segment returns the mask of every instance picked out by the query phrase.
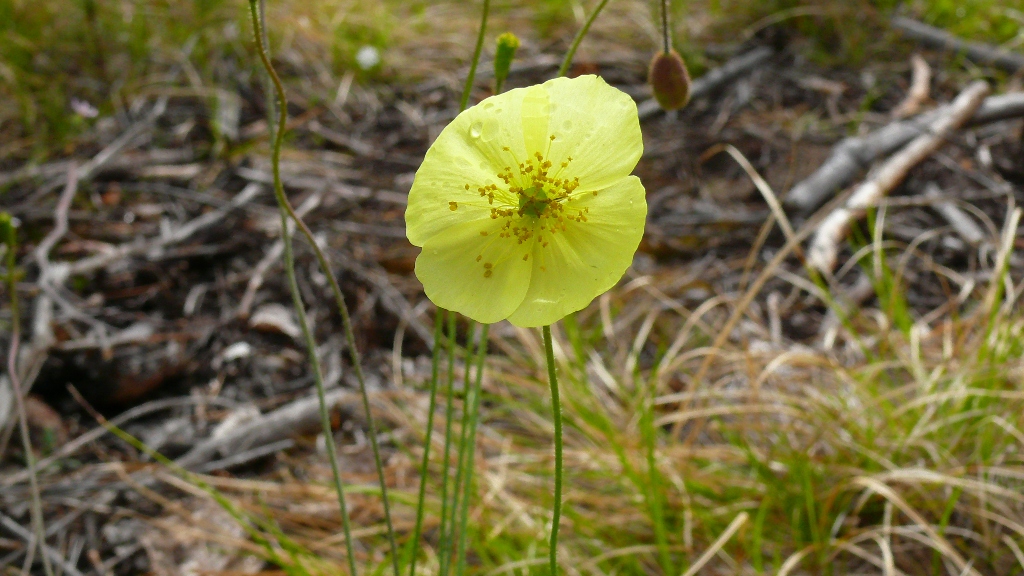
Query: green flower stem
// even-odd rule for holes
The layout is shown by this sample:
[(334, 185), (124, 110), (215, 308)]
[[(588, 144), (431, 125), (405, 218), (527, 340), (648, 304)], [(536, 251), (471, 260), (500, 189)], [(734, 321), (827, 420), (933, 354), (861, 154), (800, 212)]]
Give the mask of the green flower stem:
[(468, 453), (466, 468), (466, 477), (462, 499), (461, 514), (459, 525), (459, 540), (456, 550), (456, 557), (458, 561), (456, 576), (463, 576), (466, 564), (465, 545), (466, 545), (468, 516), (472, 491), (472, 484), (475, 456), (475, 441), (479, 418), (479, 407), (481, 391), (482, 377), (487, 350), (489, 325), (483, 324), (480, 331), (477, 349), (475, 378), (466, 400), (471, 417), (470, 422), (470, 429), (467, 447)]
[[(450, 536), (447, 543), (446, 556), (448, 556), (455, 544), (455, 538), (459, 537), (458, 527), (455, 520), (459, 517), (461, 496), (463, 484), (471, 474), (471, 469), (467, 469), (467, 451), (473, 451), (469, 443), (469, 435), (473, 417), (471, 406), (472, 358), (469, 354), (469, 347), (467, 343), (467, 354), (464, 364), (463, 409), (460, 430), (460, 436), (455, 479), (455, 483), (451, 494), (454, 501), (450, 513), (450, 517), (448, 521)], [(476, 322), (471, 321), (468, 333), (472, 335)], [(455, 547), (455, 557), (458, 558), (459, 549)]]
[(443, 575), (447, 574), (450, 546), (448, 515), (448, 499), (450, 475), (452, 428), (454, 417), (454, 362), (455, 340), (455, 312), (448, 312), (448, 336), (446, 343), (448, 357), (447, 376), (446, 414), (444, 452), (442, 463), (442, 491), (441, 500), (442, 504), (439, 534), (439, 574)]
[(667, 54), (670, 52), (671, 48), (668, 20), (668, 8), (669, 0), (662, 0), (662, 24), (663, 46), (663, 52)]
[(351, 534), (350, 518), (347, 510), (344, 491), (327, 403), (320, 363), (317, 355), (315, 338), (311, 333), (296, 279), (294, 268), (294, 255), (291, 245), (291, 236), (289, 232), (287, 213), (281, 211), (282, 239), (284, 246), (285, 269), (292, 298), (309, 358), (319, 402), (321, 424), (325, 441), (325, 448), (329, 458), (342, 517), (343, 529), (345, 535), (349, 568), (352, 576), (356, 575), (355, 559)]
[(591, 26), (605, 6), (606, 6), (609, 0), (601, 0), (594, 10), (588, 18), (573, 40), (558, 71), (557, 76), (565, 76), (571, 64), (576, 51), (579, 45), (588, 32)]
[(431, 367), (431, 377), (429, 391), (429, 402), (423, 453), (420, 469), (420, 480), (418, 492), (415, 527), (411, 538), (407, 546), (406, 557), (410, 566), (409, 576), (415, 575), (417, 553), (424, 514), (424, 505), (428, 473), (429, 456), (430, 452), (437, 393), (437, 387), (441, 347), (440, 343), (443, 336), (443, 315), (439, 309), (435, 317), (434, 346)]
[(481, 55), (484, 39), (489, 11), (490, 0), (484, 0), (480, 26), (472, 60), (470, 66), (460, 103), (459, 111), (461, 112), (467, 108), (472, 89), (476, 71)]
[(556, 374), (550, 325), (542, 327), (552, 401), (554, 432), (555, 472), (554, 497), (552, 523), (549, 555), (551, 576), (557, 576), (557, 547), (561, 508), (563, 472), (562, 429), (561, 411), (558, 384)]
[[(26, 570), (32, 565), (36, 545), (41, 549), (45, 544), (45, 533), (40, 492), (38, 482), (35, 457), (30, 438), (23, 393), (17, 371), (17, 362), (20, 338), (20, 316), (15, 267), (16, 263), (16, 232), (9, 216), (5, 213), (4, 228), (7, 238), (0, 238), (0, 244), (6, 244), (6, 281), (10, 299), (12, 319), (11, 324), (11, 341), (7, 361), (7, 370), (16, 404), (19, 431), (25, 454), (26, 464), (30, 482), (31, 506), (30, 510), (32, 526), (35, 536), (35, 541), (30, 543), (25, 562)], [(45, 553), (41, 553), (45, 574), (49, 576), (53, 576), (53, 570), (49, 558)]]
[[(310, 333), (307, 338), (308, 324), (305, 320), (305, 313), (294, 277), (294, 259), (288, 239), (287, 218), (291, 218), (306, 238), (330, 284), (341, 317), (354, 371), (359, 384), (380, 485), (394, 572), (395, 576), (399, 576), (399, 560), (392, 522), (385, 478), (377, 440), (377, 434), (350, 318), (341, 290), (325, 256), (317, 244), (312, 233), (290, 204), (284, 192), (280, 176), (280, 156), (287, 119), (287, 102), (283, 86), (270, 60), (263, 39), (264, 30), (260, 20), (257, 0), (250, 0), (249, 4), (259, 56), (274, 85), (277, 97), (278, 119), (272, 150), (272, 166), (275, 196), (282, 214), (282, 237), (288, 275), (297, 314), (306, 339), (320, 403), (321, 413), (325, 436), (329, 443), (333, 437), (326, 405), (324, 388), (314, 341)], [(356, 575), (349, 523), (336, 452), (329, 444), (328, 450), (342, 514), (351, 575)]]

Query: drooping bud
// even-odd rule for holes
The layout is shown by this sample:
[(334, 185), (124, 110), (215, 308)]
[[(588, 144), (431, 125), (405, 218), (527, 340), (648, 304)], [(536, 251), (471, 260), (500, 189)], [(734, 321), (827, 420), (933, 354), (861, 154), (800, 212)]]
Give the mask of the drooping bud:
[(512, 32), (507, 32), (500, 35), (497, 39), (497, 46), (494, 60), (495, 90), (496, 94), (501, 93), (504, 82), (507, 79), (513, 59), (520, 44), (519, 40)]
[(689, 102), (691, 82), (687, 68), (682, 58), (675, 50), (668, 52), (661, 52), (652, 59), (649, 70), (649, 81), (654, 95), (660, 106), (666, 111), (680, 109)]

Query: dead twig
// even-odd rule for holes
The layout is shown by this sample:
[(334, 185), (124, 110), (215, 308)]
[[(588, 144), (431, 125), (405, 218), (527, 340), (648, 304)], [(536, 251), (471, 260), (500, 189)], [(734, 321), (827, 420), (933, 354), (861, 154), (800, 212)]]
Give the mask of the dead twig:
[(966, 41), (943, 30), (909, 18), (896, 16), (892, 18), (891, 23), (893, 27), (908, 37), (918, 40), (926, 45), (952, 52), (961, 53), (969, 59), (977, 63), (994, 65), (1012, 73), (1024, 68), (1024, 55), (1016, 54), (1010, 51), (978, 42)]
[(971, 246), (977, 247), (985, 240), (985, 234), (981, 227), (965, 212), (953, 202), (948, 200), (941, 200), (945, 195), (939, 186), (933, 182), (929, 182), (925, 188), (924, 194), (926, 198), (939, 200), (932, 206), (953, 228), (961, 238)]
[(893, 109), (892, 114), (893, 118), (905, 118), (917, 114), (929, 98), (931, 75), (931, 70), (926, 61), (918, 54), (914, 54), (912, 58), (912, 75), (911, 86), (904, 100)]
[(922, 161), (944, 144), (948, 135), (968, 120), (991, 89), (985, 81), (978, 81), (973, 83), (960, 94), (948, 108), (948, 113), (934, 120), (928, 127), (927, 133), (918, 137), (880, 167), (872, 178), (859, 186), (842, 207), (829, 214), (817, 229), (808, 251), (808, 264), (827, 274), (833, 270), (838, 256), (839, 244), (845, 236), (852, 221), (860, 217), (881, 198), (903, 181), (910, 169)]
[[(947, 105), (905, 121), (891, 123), (863, 137), (847, 138), (836, 145), (830, 158), (810, 176), (793, 186), (785, 198), (784, 204), (789, 209), (804, 213), (808, 213), (821, 206), (838, 190), (849, 184), (859, 173), (877, 159), (890, 154), (921, 134), (927, 132), (927, 127), (938, 118), (949, 115), (951, 105)], [(1024, 93), (1019, 92), (989, 97), (976, 109), (969, 121), (968, 125), (980, 125), (1017, 117), (1024, 116)]]
[[(186, 469), (195, 470), (215, 459), (229, 456), (233, 453), (239, 452), (279, 442), (317, 429), (320, 425), (319, 400), (313, 395), (300, 399), (204, 441), (176, 460), (176, 464)], [(352, 416), (359, 412), (355, 409), (359, 404), (358, 394), (348, 390), (336, 389), (328, 391), (325, 397), (325, 403), (329, 410), (339, 409)]]

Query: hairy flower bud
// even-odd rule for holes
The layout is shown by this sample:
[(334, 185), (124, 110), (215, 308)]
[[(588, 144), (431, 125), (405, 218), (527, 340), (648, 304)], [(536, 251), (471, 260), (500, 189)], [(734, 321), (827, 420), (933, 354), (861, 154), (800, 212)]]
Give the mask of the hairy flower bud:
[(519, 40), (512, 32), (507, 32), (500, 35), (497, 39), (497, 44), (494, 62), (495, 84), (495, 92), (500, 93), (503, 85), (509, 73), (512, 61), (520, 44)]
[(676, 110), (685, 106), (689, 102), (691, 81), (685, 63), (679, 54), (673, 50), (669, 52), (661, 52), (652, 59), (649, 70), (649, 81), (654, 95), (660, 106), (665, 110)]

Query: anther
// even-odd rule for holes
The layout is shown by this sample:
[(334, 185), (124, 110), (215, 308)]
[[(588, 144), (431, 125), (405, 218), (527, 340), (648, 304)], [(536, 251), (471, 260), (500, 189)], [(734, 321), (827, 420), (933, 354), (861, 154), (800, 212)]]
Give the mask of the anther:
[(453, 202), (449, 202), (449, 207), (451, 211), (456, 211), (458, 208), (457, 202), (451, 201)]

